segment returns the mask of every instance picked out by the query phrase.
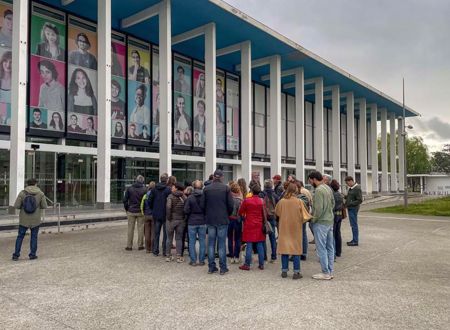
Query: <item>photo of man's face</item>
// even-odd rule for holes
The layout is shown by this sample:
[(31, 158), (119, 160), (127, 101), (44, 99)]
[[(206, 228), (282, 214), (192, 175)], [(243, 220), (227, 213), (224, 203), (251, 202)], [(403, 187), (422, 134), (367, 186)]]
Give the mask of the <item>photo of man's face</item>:
[(77, 41), (77, 45), (80, 50), (87, 51), (89, 47), (89, 43), (86, 37), (81, 35), (81, 36), (78, 37)]
[(5, 16), (3, 22), (3, 26), (8, 32), (12, 33), (13, 29), (13, 15), (11, 14)]
[(184, 80), (184, 69), (182, 67), (178, 67), (177, 72), (178, 76), (178, 80)]
[(201, 117), (203, 117), (205, 112), (204, 104), (201, 102), (200, 101), (197, 105), (198, 116), (199, 115)]
[(182, 114), (184, 111), (185, 105), (185, 101), (183, 97), (178, 97), (177, 100), (177, 108), (180, 114)]
[(40, 122), (41, 118), (41, 112), (37, 111), (34, 111), (33, 113), (34, 121), (36, 122)]
[(133, 51), (131, 54), (132, 60), (134, 65), (139, 67), (140, 65), (140, 55), (138, 51)]
[(135, 101), (138, 106), (142, 106), (144, 104), (145, 96), (145, 95), (142, 89), (140, 88), (136, 90), (135, 97)]
[(76, 126), (77, 124), (77, 117), (74, 115), (72, 115), (71, 118), (71, 124), (72, 126)]

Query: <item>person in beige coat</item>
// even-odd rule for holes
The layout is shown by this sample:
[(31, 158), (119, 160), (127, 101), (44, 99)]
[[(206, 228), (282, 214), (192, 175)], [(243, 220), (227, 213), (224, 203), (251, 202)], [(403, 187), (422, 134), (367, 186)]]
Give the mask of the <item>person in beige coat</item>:
[(309, 220), (311, 216), (306, 209), (303, 202), (297, 198), (297, 187), (294, 183), (290, 183), (287, 187), (286, 191), (283, 197), (276, 206), (275, 213), (279, 218), (279, 235), (278, 240), (277, 253), (281, 254), (282, 268), (282, 277), (286, 279), (289, 268), (289, 255), (293, 256), (294, 266), (294, 270), (293, 279), (298, 279), (302, 278), (300, 271), (300, 256), (302, 253), (302, 238), (303, 234), (302, 227), (303, 223)]

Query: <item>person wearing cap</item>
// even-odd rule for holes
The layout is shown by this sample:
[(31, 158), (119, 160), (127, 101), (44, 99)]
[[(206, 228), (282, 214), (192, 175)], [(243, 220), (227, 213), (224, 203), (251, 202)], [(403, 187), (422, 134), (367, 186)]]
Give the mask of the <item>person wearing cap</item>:
[(360, 206), (363, 200), (362, 195), (362, 191), (360, 187), (354, 180), (350, 175), (345, 178), (345, 183), (349, 188), (348, 192), (345, 198), (345, 206), (347, 207), (349, 219), (352, 230), (352, 235), (353, 237), (351, 241), (346, 243), (349, 246), (358, 246), (359, 242), (359, 236), (358, 221), (357, 217)]
[(90, 47), (91, 49), (91, 44), (88, 37), (85, 33), (78, 33), (75, 41), (77, 49), (70, 52), (68, 61), (70, 65), (71, 64), (94, 70), (97, 70), (97, 61), (94, 55), (89, 52)]
[(222, 170), (218, 169), (214, 172), (212, 183), (205, 188), (201, 200), (201, 207), (204, 211), (207, 226), (208, 236), (208, 273), (211, 274), (215, 273), (219, 270), (216, 266), (215, 259), (215, 249), (216, 241), (218, 242), (218, 246), (220, 273), (222, 275), (228, 272), (226, 252), (226, 243), (229, 221), (229, 216), (232, 214), (234, 205), (230, 188), (222, 182), (223, 180), (223, 174)]
[(281, 198), (282, 195), (284, 190), (283, 187), (283, 185), (281, 181), (282, 179), (280, 175), (278, 174), (276, 175), (274, 175), (272, 179), (273, 181), (274, 187), (274, 191), (278, 198)]

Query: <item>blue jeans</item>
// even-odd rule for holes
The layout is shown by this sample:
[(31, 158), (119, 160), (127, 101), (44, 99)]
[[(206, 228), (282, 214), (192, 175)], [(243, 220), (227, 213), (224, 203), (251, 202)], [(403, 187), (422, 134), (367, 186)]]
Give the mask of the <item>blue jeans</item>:
[(195, 246), (196, 244), (197, 235), (198, 235), (199, 245), (199, 262), (204, 262), (205, 258), (205, 253), (206, 225), (188, 225), (189, 248), (189, 255), (192, 263), (196, 263), (197, 259), (197, 255)]
[[(288, 272), (289, 268), (289, 255), (287, 255), (283, 254), (281, 257), (282, 268), (282, 272)], [(300, 256), (298, 255), (293, 255), (293, 265), (294, 273), (300, 273)]]
[(269, 215), (268, 220), (272, 228), (272, 232), (269, 235), (268, 234), (271, 247), (271, 260), (276, 260), (277, 258), (277, 245), (275, 233), (276, 231), (276, 222), (275, 217)]
[(359, 208), (355, 207), (357, 208), (348, 208), (348, 211), (349, 219), (352, 231), (353, 238), (352, 241), (358, 243), (359, 241), (359, 232), (357, 218), (357, 213), (358, 215)]
[(242, 222), (238, 219), (236, 220), (231, 220), (228, 226), (228, 245), (229, 253), (230, 257), (235, 258), (239, 258), (239, 255), (241, 247), (242, 226)]
[(303, 250), (302, 256), (306, 257), (307, 256), (308, 248), (309, 243), (308, 240), (307, 232), (306, 223), (303, 223), (302, 226), (302, 233), (303, 231), (302, 238), (302, 252)]
[(216, 226), (212, 225), (208, 225), (208, 264), (210, 272), (216, 268), (215, 257), (215, 250), (216, 240), (218, 243), (219, 264), (221, 271), (227, 270), (226, 244), (228, 225), (218, 225)]
[(254, 244), (255, 244), (258, 252), (258, 258), (259, 266), (264, 266), (264, 242), (247, 242), (246, 249), (245, 261), (245, 265), (250, 266), (252, 261), (253, 245)]
[[(13, 256), (18, 257), (20, 256), (20, 253), (22, 245), (23, 240), (28, 229), (29, 228), (24, 226), (20, 225), (19, 226), (18, 231), (18, 235), (16, 240), (15, 249)], [(39, 226), (35, 226), (37, 227), (30, 228), (31, 235), (30, 240), (30, 250), (29, 257), (33, 257), (36, 256), (37, 249), (38, 245), (37, 243), (39, 228)]]
[(334, 267), (334, 261), (335, 253), (334, 248), (333, 225), (325, 225), (317, 223), (313, 224), (313, 228), (315, 239), (317, 254), (319, 258), (323, 274), (332, 274)]
[(166, 248), (167, 235), (166, 230), (166, 220), (164, 219), (158, 219), (154, 218), (154, 227), (155, 229), (153, 239), (153, 254), (158, 255), (159, 255), (159, 248), (160, 238), (161, 228), (163, 231), (163, 239), (162, 246), (163, 254), (165, 257), (167, 253)]

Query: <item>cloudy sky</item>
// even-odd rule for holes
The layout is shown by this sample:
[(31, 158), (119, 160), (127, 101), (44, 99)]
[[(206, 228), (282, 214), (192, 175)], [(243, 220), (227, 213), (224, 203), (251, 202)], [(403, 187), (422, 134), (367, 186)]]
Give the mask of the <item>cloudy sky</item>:
[(430, 151), (440, 150), (445, 142), (450, 144), (450, 0), (403, 0), (399, 1), (385, 0), (333, 0), (225, 0), (230, 4), (320, 56), (400, 101), (402, 100), (402, 77), (405, 77), (405, 92), (407, 105), (422, 114), (422, 118), (407, 120), (414, 128), (411, 134), (422, 136), (429, 147)]

